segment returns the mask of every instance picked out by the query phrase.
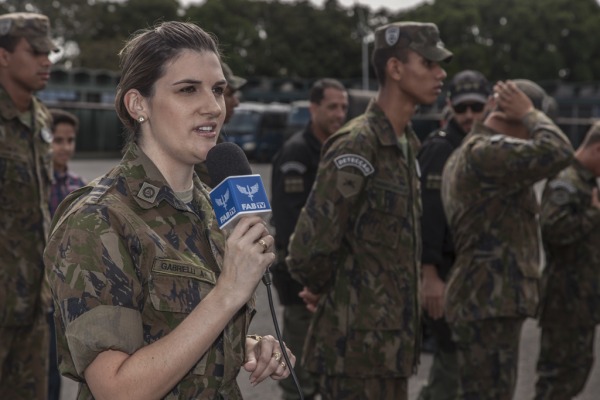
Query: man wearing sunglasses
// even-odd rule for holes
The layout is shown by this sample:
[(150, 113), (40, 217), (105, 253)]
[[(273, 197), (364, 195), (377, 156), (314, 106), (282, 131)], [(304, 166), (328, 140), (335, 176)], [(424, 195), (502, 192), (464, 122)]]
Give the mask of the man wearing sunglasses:
[(452, 114), (445, 127), (430, 134), (423, 144), (418, 156), (422, 173), (421, 178), (423, 211), (422, 222), (422, 238), (423, 242), (422, 263), (422, 279), (421, 301), (425, 311), (424, 319), (436, 343), (435, 353), (428, 381), (420, 393), (419, 400), (432, 400), (456, 397), (459, 385), (457, 372), (456, 353), (449, 328), (444, 318), (443, 299), (446, 277), (455, 259), (454, 248), (445, 217), (440, 192), (442, 170), (451, 153), (458, 147), (475, 122), (482, 120), (491, 89), (487, 79), (479, 71), (465, 70), (455, 75), (449, 85), (447, 102)]

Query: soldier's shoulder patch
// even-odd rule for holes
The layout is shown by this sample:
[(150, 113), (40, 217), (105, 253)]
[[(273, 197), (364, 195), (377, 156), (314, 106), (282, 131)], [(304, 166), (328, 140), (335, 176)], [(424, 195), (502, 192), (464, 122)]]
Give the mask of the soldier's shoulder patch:
[(351, 197), (359, 193), (361, 189), (364, 180), (364, 176), (348, 172), (338, 171), (337, 176), (336, 187), (341, 194), (345, 198)]
[(560, 206), (564, 205), (568, 203), (570, 198), (569, 193), (563, 190), (558, 190), (553, 192), (552, 192), (550, 196), (550, 201), (554, 204)]
[(428, 174), (426, 178), (425, 187), (426, 189), (439, 190), (441, 189), (442, 178), (441, 174)]
[(52, 131), (48, 128), (47, 127), (43, 127), (41, 130), (40, 134), (43, 140), (47, 143), (52, 143), (53, 137)]
[(290, 161), (283, 163), (280, 167), (280, 171), (285, 174), (293, 172), (295, 172), (299, 174), (304, 174), (307, 170), (307, 166), (304, 164), (300, 162), (296, 161)]
[(374, 168), (370, 162), (365, 158), (359, 155), (355, 154), (342, 154), (334, 159), (334, 162), (337, 168), (340, 169), (348, 167), (354, 167), (358, 169), (364, 176), (368, 176), (374, 172)]
[(576, 193), (577, 191), (576, 187), (571, 183), (563, 180), (554, 180), (550, 182), (549, 181), (548, 185), (551, 189), (555, 190), (559, 190), (561, 189), (565, 190), (570, 193)]
[(284, 185), (283, 192), (289, 194), (296, 193), (304, 193), (304, 180), (302, 176), (294, 175), (286, 176), (283, 180)]
[(570, 200), (571, 195), (577, 192), (575, 186), (568, 182), (559, 180), (556, 180), (549, 183), (548, 185), (552, 190), (552, 191), (549, 197), (550, 201), (554, 204), (560, 206), (567, 204)]
[(158, 195), (160, 189), (157, 187), (147, 182), (143, 182), (143, 184), (140, 190), (137, 195), (137, 197), (149, 203), (153, 203)]
[(493, 143), (503, 142), (513, 144), (519, 144), (524, 143), (527, 141), (526, 140), (513, 137), (501, 134), (497, 134), (490, 137), (490, 142)]

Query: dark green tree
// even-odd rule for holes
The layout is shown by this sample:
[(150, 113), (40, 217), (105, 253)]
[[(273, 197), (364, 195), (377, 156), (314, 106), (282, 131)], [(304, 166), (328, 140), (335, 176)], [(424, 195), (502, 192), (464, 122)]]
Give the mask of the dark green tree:
[(276, 0), (209, 0), (185, 9), (175, 0), (5, 0), (0, 3), (0, 11), (38, 11), (50, 16), (54, 35), (61, 45), (77, 44), (66, 48), (79, 50), (69, 52), (58, 62), (77, 67), (117, 69), (117, 53), (131, 33), (161, 20), (187, 20), (195, 22), (218, 37), (226, 60), (237, 73), (249, 76), (314, 78), (325, 76), (343, 78), (359, 78), (362, 72), (361, 51), (363, 34), (387, 22), (399, 20), (431, 21), (438, 25), (445, 43), (455, 54), (453, 61), (446, 65), (449, 76), (465, 68), (479, 69), (493, 80), (511, 77), (521, 77), (541, 81), (581, 81), (600, 80), (600, 38), (596, 32), (600, 22), (600, 7), (595, 0), (439, 0), (400, 12), (391, 12), (385, 9), (373, 10), (365, 6), (342, 7), (337, 0), (327, 0), (321, 8), (306, 0), (291, 2)]

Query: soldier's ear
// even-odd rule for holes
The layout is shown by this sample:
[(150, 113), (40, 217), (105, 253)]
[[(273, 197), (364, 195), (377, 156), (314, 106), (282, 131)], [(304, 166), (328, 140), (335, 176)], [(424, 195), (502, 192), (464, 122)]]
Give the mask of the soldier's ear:
[(386, 68), (388, 76), (397, 81), (401, 80), (403, 76), (405, 64), (402, 61), (395, 57), (390, 57), (386, 64)]
[(8, 65), (11, 54), (9, 51), (4, 48), (0, 47), (0, 66), (3, 67), (7, 67)]

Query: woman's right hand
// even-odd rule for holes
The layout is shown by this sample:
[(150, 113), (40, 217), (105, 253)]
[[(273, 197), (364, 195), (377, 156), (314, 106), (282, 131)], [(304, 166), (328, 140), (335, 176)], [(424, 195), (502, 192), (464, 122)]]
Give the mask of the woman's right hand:
[(275, 261), (276, 257), (273, 251), (274, 247), (274, 238), (269, 232), (264, 221), (259, 216), (251, 216), (241, 218), (226, 240), (225, 252), (221, 275), (219, 279), (219, 283), (230, 286), (233, 294), (238, 294), (243, 298), (243, 302), (247, 301), (254, 292), (259, 281), (270, 265)]

